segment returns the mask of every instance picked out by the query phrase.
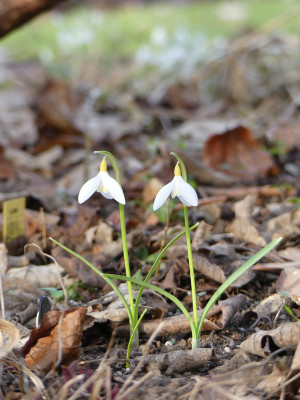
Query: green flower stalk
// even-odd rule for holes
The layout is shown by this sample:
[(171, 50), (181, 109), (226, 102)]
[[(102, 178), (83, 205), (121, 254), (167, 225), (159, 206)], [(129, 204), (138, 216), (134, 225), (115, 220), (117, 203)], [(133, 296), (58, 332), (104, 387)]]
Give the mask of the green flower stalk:
[[(82, 187), (79, 193), (78, 200), (80, 204), (87, 200), (94, 192), (99, 191), (106, 199), (114, 199), (119, 202), (120, 222), (123, 251), (126, 277), (131, 277), (130, 269), (127, 242), (124, 210), (125, 198), (121, 185), (120, 172), (116, 158), (109, 152), (105, 151), (98, 151), (94, 153), (104, 154), (105, 156), (100, 165), (100, 170), (96, 176), (85, 183)], [(135, 306), (133, 298), (132, 284), (129, 280), (128, 283), (129, 303), (132, 318), (128, 319), (133, 322), (130, 323), (131, 333), (133, 332), (137, 321), (134, 321), (134, 312)], [(109, 159), (114, 169), (117, 179), (111, 178), (107, 171), (106, 157)], [(133, 339), (133, 344), (138, 347), (138, 332), (135, 328), (135, 339)]]
[[(185, 166), (181, 158), (175, 153), (171, 153), (171, 155), (175, 156), (178, 160), (174, 170), (174, 176), (173, 180), (162, 188), (158, 193), (154, 201), (153, 210), (155, 211), (163, 205), (170, 194), (172, 198), (178, 197), (184, 205), (184, 215), (186, 238), (188, 253), (192, 298), (193, 311), (194, 325), (197, 326), (197, 299), (195, 278), (191, 245), (190, 230), (189, 226), (187, 206), (198, 206), (198, 197), (195, 190), (187, 181), (187, 175)], [(200, 338), (192, 337), (192, 347), (196, 348), (200, 347)]]

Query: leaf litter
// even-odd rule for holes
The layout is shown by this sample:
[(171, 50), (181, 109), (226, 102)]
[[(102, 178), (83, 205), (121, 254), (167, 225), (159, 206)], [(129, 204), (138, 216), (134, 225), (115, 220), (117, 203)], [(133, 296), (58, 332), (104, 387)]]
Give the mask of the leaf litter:
[[(290, 89), (289, 71), (297, 69), (294, 41), (287, 37), (254, 32), (232, 42), (231, 49), (220, 55), (219, 62), (211, 61), (201, 65), (189, 76), (162, 78), (159, 74), (154, 86), (151, 75), (140, 85), (119, 86), (109, 89), (104, 97), (90, 87), (81, 87), (80, 82), (51, 80), (39, 65), (40, 83), (34, 87), (25, 79), (21, 88), (14, 72), (10, 73), (11, 86), (1, 93), (1, 121), (6, 133), (0, 141), (0, 202), (19, 196), (26, 196), (25, 237), (16, 239), (2, 247), (1, 272), (5, 313), (1, 320), (1, 391), (8, 398), (34, 395), (52, 399), (57, 391), (60, 399), (70, 398), (137, 399), (147, 395), (150, 399), (171, 398), (180, 394), (182, 399), (226, 399), (299, 398), (299, 295), (299, 179), (300, 174), (297, 89), (299, 81)], [(75, 199), (81, 186), (99, 167), (99, 158), (89, 154), (102, 148), (115, 152), (120, 162), (126, 199), (126, 224), (132, 274), (146, 275), (156, 254), (168, 240), (184, 229), (181, 222), (182, 205), (177, 203), (170, 214), (153, 214), (151, 204), (157, 192), (172, 176), (173, 165), (169, 161), (169, 152), (176, 149), (184, 161), (200, 197), (198, 206), (190, 210), (190, 223), (202, 221), (192, 235), (199, 314), (220, 284), (261, 247), (276, 237), (283, 236), (280, 249), (274, 250), (230, 287), (208, 314), (205, 322), (199, 351), (191, 350), (190, 329), (185, 317), (162, 297), (148, 289), (144, 291), (140, 311), (147, 310), (140, 327), (141, 347), (133, 352), (127, 370), (125, 351), (129, 333), (128, 314), (104, 280), (90, 270), (85, 264), (52, 245), (47, 237), (53, 237), (85, 257), (105, 273), (125, 274), (117, 206), (94, 194), (86, 204), (79, 206)], [(150, 282), (169, 291), (188, 306), (192, 303), (185, 241), (175, 243), (166, 254)], [(52, 309), (43, 316), (40, 326), (35, 326), (40, 297), (53, 296)], [(24, 244), (34, 242), (58, 262), (61, 279), (57, 279), (57, 267), (38, 251), (24, 253)], [(68, 293), (68, 299), (60, 299), (62, 288)], [(20, 363), (20, 343), (26, 367)], [(278, 64), (268, 62), (270, 55), (277, 58)], [(126, 295), (127, 285), (117, 282)], [(9, 94), (10, 103), (2, 100)], [(286, 313), (286, 305), (293, 315)], [(3, 232), (3, 214), (0, 225)]]

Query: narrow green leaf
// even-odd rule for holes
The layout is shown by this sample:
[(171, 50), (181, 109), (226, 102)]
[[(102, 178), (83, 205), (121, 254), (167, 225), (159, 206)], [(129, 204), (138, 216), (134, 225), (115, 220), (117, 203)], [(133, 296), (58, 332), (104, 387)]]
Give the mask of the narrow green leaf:
[(148, 283), (144, 281), (141, 281), (137, 279), (120, 275), (112, 274), (104, 274), (100, 276), (104, 276), (108, 278), (121, 280), (128, 281), (135, 284), (146, 287), (155, 291), (166, 297), (177, 305), (177, 306), (187, 318), (190, 324), (192, 333), (192, 336), (195, 337), (195, 326), (192, 319), (187, 310), (181, 302), (174, 296), (162, 289), (154, 285)]
[(126, 300), (124, 296), (117, 286), (111, 279), (107, 277), (92, 264), (86, 259), (74, 251), (65, 246), (54, 239), (50, 237), (50, 240), (54, 242), (57, 245), (69, 253), (76, 257), (82, 261), (87, 265), (95, 272), (105, 280), (115, 291), (119, 297), (122, 301), (128, 313), (129, 321), (130, 321), (130, 325), (133, 325), (133, 316), (130, 309), (129, 305)]
[(236, 271), (221, 285), (213, 295), (203, 310), (197, 326), (197, 337), (200, 337), (202, 325), (207, 314), (210, 309), (227, 289), (236, 280), (252, 266), (256, 263), (275, 247), (276, 247), (282, 239), (281, 237), (276, 239), (266, 246), (253, 256)]

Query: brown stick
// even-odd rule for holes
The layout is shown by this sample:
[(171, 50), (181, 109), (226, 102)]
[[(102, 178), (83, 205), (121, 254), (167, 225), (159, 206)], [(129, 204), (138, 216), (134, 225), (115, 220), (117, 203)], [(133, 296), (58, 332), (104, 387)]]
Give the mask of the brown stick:
[(29, 21), (36, 16), (40, 14), (45, 11), (49, 10), (53, 8), (60, 3), (67, 0), (0, 0), (0, 38), (4, 36), (11, 31), (23, 25)]

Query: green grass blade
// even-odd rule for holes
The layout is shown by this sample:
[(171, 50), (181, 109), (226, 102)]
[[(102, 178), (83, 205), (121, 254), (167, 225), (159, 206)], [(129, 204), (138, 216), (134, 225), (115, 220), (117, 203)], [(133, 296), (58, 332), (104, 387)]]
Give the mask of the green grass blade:
[[(185, 235), (185, 231), (176, 236), (165, 246), (157, 257), (152, 266), (150, 270), (144, 280), (144, 282), (148, 282), (155, 270), (159, 262), (169, 247), (176, 241), (180, 238)], [(135, 304), (139, 305), (140, 300), (142, 296), (142, 294), (145, 288), (145, 286), (141, 286), (138, 293)], [(190, 227), (189, 229), (190, 231), (196, 228), (199, 224), (199, 222)], [(138, 305), (135, 310), (135, 314), (134, 319), (137, 320)]]
[[(147, 310), (146, 308), (142, 313), (138, 320), (133, 329), (128, 343), (127, 350), (127, 358), (128, 360), (130, 356), (130, 352), (133, 339), (138, 328), (140, 323), (142, 320)], [(128, 367), (128, 361), (126, 364), (126, 367)]]
[(128, 314), (129, 319), (131, 327), (133, 324), (133, 316), (130, 309), (129, 305), (126, 300), (124, 296), (115, 283), (108, 277), (107, 277), (100, 271), (91, 263), (86, 259), (74, 251), (65, 246), (54, 239), (50, 237), (51, 242), (52, 241), (61, 248), (74, 256), (82, 261), (87, 265), (95, 272), (105, 280), (115, 291), (119, 297), (122, 301), (128, 313)]
[(221, 285), (213, 295), (203, 310), (197, 326), (197, 337), (199, 338), (201, 333), (201, 329), (205, 318), (208, 312), (211, 308), (221, 296), (228, 288), (229, 286), (252, 266), (256, 263), (269, 252), (278, 245), (282, 239), (281, 237), (276, 239), (262, 249), (256, 254), (252, 257), (236, 271)]
[(174, 296), (162, 289), (156, 286), (140, 280), (136, 279), (132, 277), (128, 277), (120, 275), (112, 274), (104, 274), (100, 276), (104, 276), (112, 279), (116, 279), (120, 280), (129, 281), (137, 285), (144, 286), (157, 292), (166, 297), (177, 305), (177, 306), (182, 312), (186, 317), (191, 327), (192, 335), (193, 339), (195, 336), (196, 331), (196, 327), (194, 324), (192, 319), (187, 310), (181, 302)]

